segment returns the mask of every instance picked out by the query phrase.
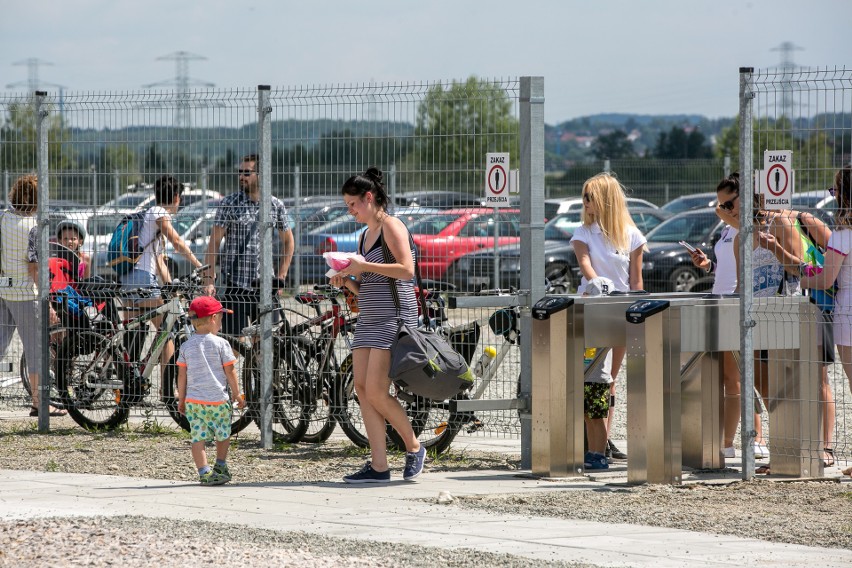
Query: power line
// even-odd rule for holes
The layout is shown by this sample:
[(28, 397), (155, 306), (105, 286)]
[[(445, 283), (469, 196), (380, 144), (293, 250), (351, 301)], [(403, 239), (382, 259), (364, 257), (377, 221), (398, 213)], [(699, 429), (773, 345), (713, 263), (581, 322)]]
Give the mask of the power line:
[(175, 86), (174, 100), (176, 105), (175, 114), (175, 126), (180, 127), (191, 127), (191, 116), (189, 110), (191, 96), (189, 90), (191, 86), (214, 87), (213, 83), (192, 78), (189, 74), (189, 61), (197, 61), (206, 60), (206, 57), (184, 51), (178, 51), (156, 58), (159, 61), (175, 60), (175, 78), (143, 85), (143, 88), (152, 88), (162, 86)]
[(793, 51), (803, 51), (804, 48), (797, 46), (791, 42), (785, 41), (770, 50), (780, 52), (781, 56), (781, 60), (779, 64), (779, 68), (782, 72), (781, 87), (782, 97), (781, 104), (782, 114), (792, 121), (794, 104), (792, 93), (793, 89), (791, 79), (794, 72), (801, 68), (793, 60)]

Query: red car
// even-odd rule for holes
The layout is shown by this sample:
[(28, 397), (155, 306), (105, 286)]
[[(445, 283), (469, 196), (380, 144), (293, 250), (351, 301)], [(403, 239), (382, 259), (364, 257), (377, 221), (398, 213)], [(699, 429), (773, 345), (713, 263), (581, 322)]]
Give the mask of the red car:
[(495, 214), (495, 209), (483, 208), (469, 208), (465, 209), (455, 209), (421, 218), (409, 227), (418, 250), (420, 270), (423, 278), (442, 280), (448, 267), (453, 261), (470, 252), (494, 246), (496, 225), (497, 245), (515, 244), (520, 242), (520, 211), (516, 209), (501, 209)]

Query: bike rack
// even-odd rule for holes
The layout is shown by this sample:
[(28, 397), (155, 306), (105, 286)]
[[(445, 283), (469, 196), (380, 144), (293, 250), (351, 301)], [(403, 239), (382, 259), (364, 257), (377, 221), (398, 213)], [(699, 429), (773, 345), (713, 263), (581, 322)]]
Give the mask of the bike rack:
[[(523, 397), (507, 399), (463, 400), (449, 400), (449, 412), (472, 412), (492, 410), (517, 410), (521, 412), (528, 412), (531, 406), (529, 397)], [(448, 309), (479, 308), (493, 308), (518, 307), (527, 305), (521, 300), (522, 293), (515, 294), (474, 296), (448, 296)]]

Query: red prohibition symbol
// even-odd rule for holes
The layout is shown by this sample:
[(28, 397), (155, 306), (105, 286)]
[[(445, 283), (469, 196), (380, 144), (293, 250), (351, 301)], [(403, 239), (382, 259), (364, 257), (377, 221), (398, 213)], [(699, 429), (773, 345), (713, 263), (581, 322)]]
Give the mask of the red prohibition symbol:
[(787, 170), (780, 164), (775, 164), (768, 169), (766, 176), (766, 186), (771, 194), (775, 196), (781, 196), (786, 190), (789, 182)]
[(494, 194), (500, 194), (505, 189), (508, 179), (504, 168), (500, 164), (495, 164), (490, 169), (488, 178), (489, 188)]

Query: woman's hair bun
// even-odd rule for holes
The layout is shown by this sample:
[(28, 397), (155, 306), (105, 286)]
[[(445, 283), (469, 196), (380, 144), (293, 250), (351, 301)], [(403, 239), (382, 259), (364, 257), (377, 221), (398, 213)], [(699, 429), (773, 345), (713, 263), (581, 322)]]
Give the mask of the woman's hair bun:
[(383, 175), (382, 171), (375, 167), (371, 167), (366, 170), (364, 176), (366, 177), (378, 185), (382, 185)]

